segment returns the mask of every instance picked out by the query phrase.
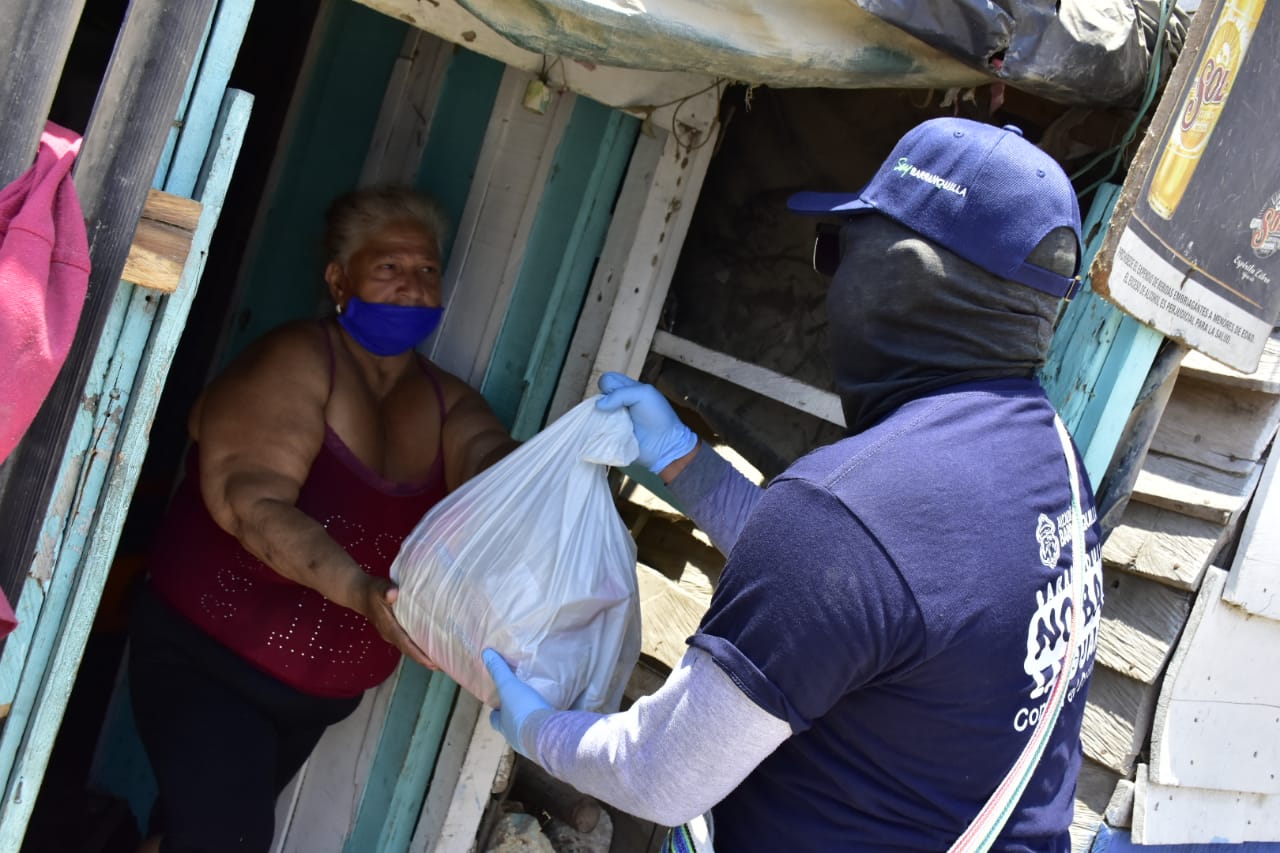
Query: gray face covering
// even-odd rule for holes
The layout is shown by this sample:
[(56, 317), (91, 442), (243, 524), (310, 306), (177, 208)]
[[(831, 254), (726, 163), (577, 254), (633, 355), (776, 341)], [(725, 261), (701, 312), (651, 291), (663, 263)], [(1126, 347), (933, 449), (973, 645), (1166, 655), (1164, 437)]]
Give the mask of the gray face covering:
[[(1060, 300), (1030, 287), (997, 277), (878, 213), (851, 218), (841, 231), (842, 260), (831, 284), (827, 302), (836, 389), (841, 398), (849, 434), (863, 431), (903, 404), (938, 388), (971, 380), (1032, 377), (1044, 362)], [(1030, 258), (1039, 265), (1070, 275), (1075, 266), (1075, 239), (1067, 228), (1050, 234)]]

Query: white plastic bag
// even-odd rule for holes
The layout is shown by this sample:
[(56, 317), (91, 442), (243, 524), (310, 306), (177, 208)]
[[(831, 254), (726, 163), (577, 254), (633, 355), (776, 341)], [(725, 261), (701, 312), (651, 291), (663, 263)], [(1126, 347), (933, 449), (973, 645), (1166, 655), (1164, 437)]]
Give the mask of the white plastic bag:
[(640, 620), (635, 543), (616, 510), (607, 479), (607, 466), (629, 464), (639, 452), (626, 411), (598, 412), (594, 397), (579, 404), (496, 464), (469, 481), (430, 510), (404, 542), (390, 572), (401, 590), (392, 610), (425, 655), (464, 688), (493, 707), (498, 695), (479, 655), (486, 646), (498, 650), (519, 676), (556, 708), (605, 712), (616, 710), (640, 649)]

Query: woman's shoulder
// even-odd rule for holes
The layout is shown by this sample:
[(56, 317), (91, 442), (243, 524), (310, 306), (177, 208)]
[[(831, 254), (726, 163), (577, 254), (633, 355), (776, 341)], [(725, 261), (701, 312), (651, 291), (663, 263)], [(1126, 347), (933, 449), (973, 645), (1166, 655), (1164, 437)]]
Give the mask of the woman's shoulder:
[(328, 362), (330, 349), (327, 330), (323, 321), (311, 320), (296, 320), (283, 323), (260, 336), (247, 347), (237, 361), (260, 362)]
[(234, 359), (219, 379), (221, 384), (262, 383), (286, 382), (303, 387), (314, 384), (317, 388), (328, 387), (331, 355), (323, 324), (315, 320), (299, 320), (282, 324), (256, 339)]

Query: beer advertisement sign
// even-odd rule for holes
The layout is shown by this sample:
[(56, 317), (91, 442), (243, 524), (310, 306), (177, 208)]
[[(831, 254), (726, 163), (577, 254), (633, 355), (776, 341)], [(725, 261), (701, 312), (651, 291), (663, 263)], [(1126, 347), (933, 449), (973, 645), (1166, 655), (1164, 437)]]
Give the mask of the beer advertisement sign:
[(1139, 320), (1242, 372), (1253, 372), (1280, 313), (1280, 90), (1275, 86), (1277, 62), (1274, 46), (1280, 43), (1280, 0), (1224, 0), (1201, 6), (1195, 30), (1202, 34), (1198, 53), (1184, 54), (1135, 161), (1103, 249), (1093, 267), (1093, 288)]

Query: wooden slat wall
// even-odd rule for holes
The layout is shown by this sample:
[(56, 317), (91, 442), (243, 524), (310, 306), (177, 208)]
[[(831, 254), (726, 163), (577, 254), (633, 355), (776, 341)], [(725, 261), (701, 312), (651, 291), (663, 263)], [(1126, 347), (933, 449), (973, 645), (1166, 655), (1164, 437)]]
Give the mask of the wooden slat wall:
[[(1133, 821), (1134, 839), (1144, 844), (1165, 843), (1273, 841), (1280, 838), (1280, 696), (1280, 684), (1272, 675), (1280, 669), (1280, 612), (1274, 592), (1280, 578), (1275, 552), (1280, 518), (1279, 456), (1270, 454), (1229, 573), (1215, 567), (1208, 570), (1161, 689), (1153, 722), (1149, 763), (1137, 771)], [(1253, 388), (1268, 388), (1264, 375)]]
[[(1136, 763), (1162, 716), (1156, 699), (1169, 688), (1174, 653), (1196, 642), (1187, 623), (1205, 606), (1202, 597), (1218, 594), (1203, 582), (1217, 558), (1232, 541), (1261, 477), (1261, 465), (1280, 419), (1274, 376), (1265, 366), (1278, 358), (1280, 338), (1273, 337), (1264, 356), (1264, 369), (1252, 377), (1217, 366), (1202, 357), (1187, 357), (1192, 367), (1174, 375), (1162, 416), (1150, 441), (1151, 451), (1140, 461), (1133, 492), (1104, 544), (1103, 555), (1107, 581), (1098, 659), (1083, 736), (1087, 757), (1122, 780), (1136, 793), (1134, 810), (1152, 809), (1157, 783)], [(1218, 654), (1224, 674), (1239, 665), (1238, 653)], [(1127, 826), (1128, 817), (1121, 813), (1114, 819)], [(1136, 826), (1150, 815), (1133, 817)], [(1173, 836), (1151, 836), (1168, 842)]]
[[(42, 612), (36, 635), (50, 634), (48, 665), (42, 670), (29, 662), (18, 697), (34, 695), (25, 732), (16, 721), (4, 731), (6, 741), (23, 735), (0, 818), (0, 849), (17, 849), (36, 796), (21, 796), (23, 786), (39, 787), (68, 700), (146, 451), (151, 421), (201, 277), (205, 259), (248, 120), (252, 98), (234, 91), (224, 100), (217, 124), (210, 128), (216, 143), (193, 191), (201, 202), (200, 216), (193, 235), (192, 252), (174, 294), (163, 301), (126, 285), (116, 302), (128, 306), (103, 385), (110, 402), (99, 415), (103, 422), (96, 431), (78, 501), (53, 573), (66, 597), (64, 618), (56, 619)], [(40, 687), (33, 695), (26, 685), (34, 680)]]
[(213, 8), (214, 0), (193, 0), (180, 4), (138, 0), (129, 7), (97, 99), (73, 173), (88, 229), (91, 270), (87, 295), (74, 341), (58, 378), (24, 440), (4, 464), (0, 514), (6, 521), (7, 535), (0, 539), (0, 580), (11, 601), (16, 599), (34, 557), (45, 550), (40, 538), (47, 519), (66, 512), (55, 505), (59, 470), (79, 413), (95, 401), (83, 397), (82, 390), (92, 370), (100, 339), (110, 313), (134, 230), (165, 145), (167, 131), (177, 113), (187, 79)]

